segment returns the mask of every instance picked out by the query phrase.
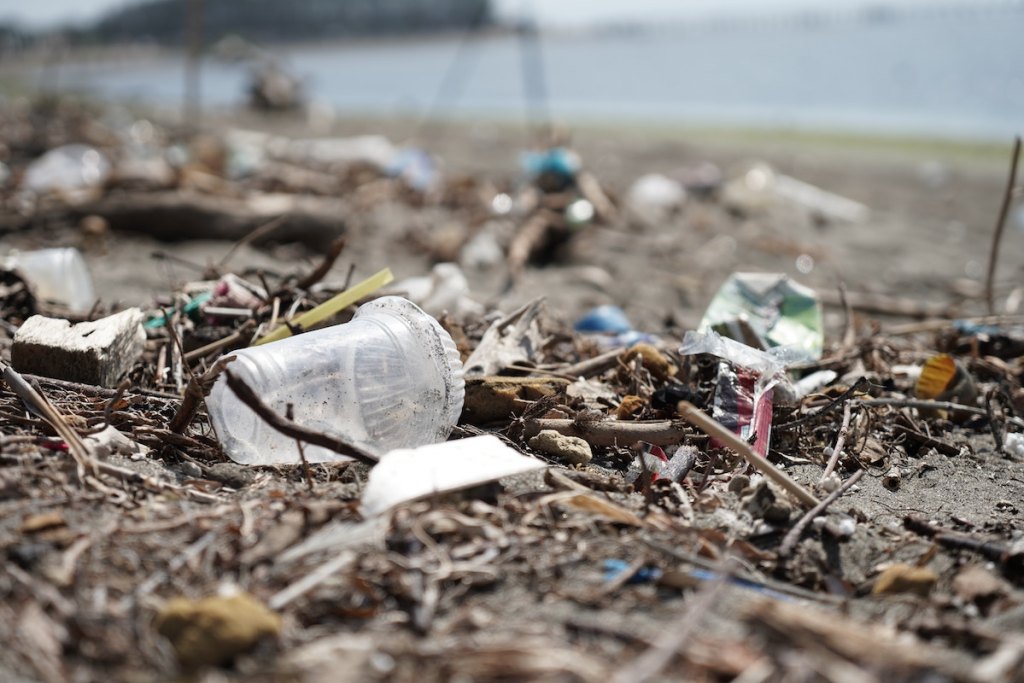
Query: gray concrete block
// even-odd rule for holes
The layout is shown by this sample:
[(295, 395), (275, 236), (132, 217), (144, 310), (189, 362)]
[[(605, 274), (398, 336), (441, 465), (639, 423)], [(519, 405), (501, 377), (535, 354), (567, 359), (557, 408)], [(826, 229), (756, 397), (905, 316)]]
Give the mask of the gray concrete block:
[(37, 315), (26, 320), (15, 335), (11, 352), (11, 364), (17, 371), (65, 380), (109, 387), (113, 387), (141, 356), (146, 337), (143, 325), (143, 313), (137, 308), (132, 308), (100, 320), (72, 325), (69, 321)]

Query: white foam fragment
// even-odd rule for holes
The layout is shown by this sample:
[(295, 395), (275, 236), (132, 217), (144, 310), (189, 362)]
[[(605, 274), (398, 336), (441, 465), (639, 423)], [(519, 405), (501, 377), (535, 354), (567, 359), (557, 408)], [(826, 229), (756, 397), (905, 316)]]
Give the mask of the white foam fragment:
[(380, 514), (400, 504), (436, 494), (449, 492), (493, 481), (505, 477), (545, 468), (547, 464), (542, 461), (520, 454), (496, 437), (487, 435), (429, 445), (413, 449), (398, 449), (386, 453), (370, 473), (362, 500), (362, 513), (367, 517)]

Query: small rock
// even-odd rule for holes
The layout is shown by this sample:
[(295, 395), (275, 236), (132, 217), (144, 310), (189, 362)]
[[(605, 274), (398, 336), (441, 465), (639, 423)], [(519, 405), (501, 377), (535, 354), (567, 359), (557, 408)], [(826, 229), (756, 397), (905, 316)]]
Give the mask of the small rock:
[(1003, 580), (981, 565), (974, 564), (962, 569), (953, 580), (952, 585), (954, 593), (966, 602), (976, 603), (985, 601), (995, 596), (1008, 592), (1008, 586)]
[(244, 592), (228, 597), (215, 596), (195, 601), (184, 598), (177, 598), (167, 602), (154, 621), (157, 631), (170, 640), (180, 662), (185, 669), (193, 670), (203, 666), (228, 664), (237, 656), (252, 649), (261, 639), (277, 635), (281, 627), (280, 618), (251, 596)]
[(739, 495), (750, 486), (750, 479), (747, 475), (739, 474), (732, 477), (729, 482), (727, 487), (729, 491)]
[(872, 590), (872, 595), (888, 595), (910, 593), (922, 596), (927, 596), (938, 581), (938, 575), (930, 569), (900, 563), (888, 566), (876, 580)]
[(242, 489), (249, 485), (255, 478), (251, 470), (233, 463), (224, 462), (211, 465), (206, 474), (209, 478), (220, 482), (226, 486), (236, 489)]
[(72, 325), (69, 321), (36, 315), (29, 318), (16, 332), (11, 352), (11, 365), (20, 372), (42, 375), (47, 377), (108, 387), (113, 387), (141, 356), (145, 340), (145, 333), (142, 326), (143, 316), (139, 308), (132, 308), (100, 320)]
[(592, 451), (589, 443), (578, 437), (566, 436), (554, 430), (542, 430), (528, 442), (530, 447), (550, 455), (560, 458), (570, 464), (588, 464), (592, 459)]

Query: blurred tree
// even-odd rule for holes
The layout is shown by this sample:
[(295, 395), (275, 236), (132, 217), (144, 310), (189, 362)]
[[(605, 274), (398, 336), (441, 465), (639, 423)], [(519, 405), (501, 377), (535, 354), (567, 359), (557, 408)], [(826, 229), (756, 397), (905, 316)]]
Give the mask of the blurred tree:
[[(489, 25), (494, 20), (490, 0), (289, 0), (206, 0), (204, 16), (205, 35), (210, 43), (232, 33), (253, 41), (281, 41), (369, 35), (424, 33)], [(104, 42), (155, 42), (163, 44), (183, 44), (185, 40), (182, 21), (186, 0), (149, 0), (113, 11), (101, 19), (82, 36)]]

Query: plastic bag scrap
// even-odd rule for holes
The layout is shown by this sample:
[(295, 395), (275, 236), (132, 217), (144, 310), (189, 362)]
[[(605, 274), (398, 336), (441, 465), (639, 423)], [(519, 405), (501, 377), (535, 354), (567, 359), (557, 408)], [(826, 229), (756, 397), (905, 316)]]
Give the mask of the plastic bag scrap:
[(87, 145), (72, 144), (55, 148), (47, 152), (30, 164), (26, 170), (22, 183), (25, 189), (37, 194), (56, 193), (71, 201), (88, 199), (101, 188), (111, 174), (111, 164), (99, 150)]
[[(788, 403), (795, 399), (796, 391), (785, 374), (786, 364), (792, 361), (792, 349), (773, 349), (774, 353), (756, 349), (711, 331), (704, 333), (688, 331), (678, 352), (682, 355), (709, 354), (721, 358), (713, 407), (712, 417), (746, 441), (754, 437), (753, 449), (766, 456), (770, 443), (772, 408), (777, 397), (781, 403)], [(723, 445), (712, 441), (715, 446)]]
[(757, 348), (786, 347), (789, 351), (789, 362), (817, 360), (821, 357), (823, 344), (823, 320), (821, 304), (813, 290), (790, 280), (785, 274), (759, 273), (734, 273), (722, 286), (711, 301), (698, 328), (700, 332), (713, 331)]

